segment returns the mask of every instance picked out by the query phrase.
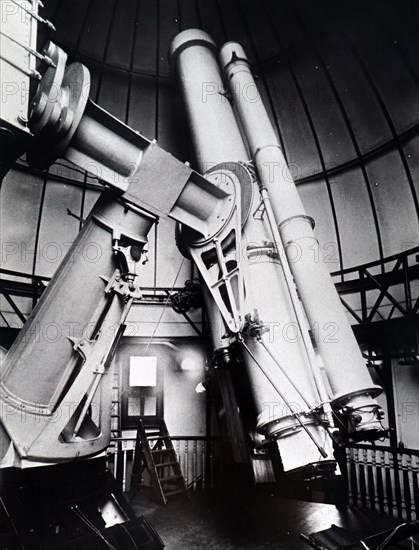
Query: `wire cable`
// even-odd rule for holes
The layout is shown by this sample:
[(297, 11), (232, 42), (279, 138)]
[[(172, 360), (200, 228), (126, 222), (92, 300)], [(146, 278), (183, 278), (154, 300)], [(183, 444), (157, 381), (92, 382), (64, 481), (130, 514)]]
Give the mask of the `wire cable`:
[(182, 258), (182, 261), (177, 272), (176, 276), (170, 291), (159, 318), (157, 322), (153, 332), (148, 342), (147, 343), (145, 351), (148, 351), (149, 347), (152, 342), (161, 322), (162, 319), (167, 306), (171, 301), (170, 295), (176, 285), (177, 280), (179, 276), (185, 260), (185, 258)]
[(272, 379), (266, 371), (262, 366), (257, 360), (252, 352), (242, 338), (239, 341), (268, 380), (281, 398), (288, 407), (291, 414), (310, 438), (322, 456), (323, 458), (327, 458), (328, 455), (321, 445), (320, 446), (314, 437), (307, 427), (300, 418), (300, 414), (291, 407), (291, 405)]
[(305, 397), (294, 382), (291, 377), (289, 377), (287, 373), (283, 368), (270, 349), (263, 340), (261, 336), (257, 340), (263, 347), (268, 354), (278, 367), (284, 376), (294, 389), (304, 402), (309, 409), (314, 408)]
[(107, 547), (111, 550), (119, 550), (109, 542), (103, 535), (100, 531), (87, 517), (77, 506), (71, 508), (76, 515), (98, 536), (103, 540)]
[(377, 546), (376, 550), (383, 550), (391, 540), (396, 533), (399, 529), (400, 527), (405, 526), (408, 524), (406, 523), (402, 523), (394, 528), (392, 532), (388, 535), (388, 537)]

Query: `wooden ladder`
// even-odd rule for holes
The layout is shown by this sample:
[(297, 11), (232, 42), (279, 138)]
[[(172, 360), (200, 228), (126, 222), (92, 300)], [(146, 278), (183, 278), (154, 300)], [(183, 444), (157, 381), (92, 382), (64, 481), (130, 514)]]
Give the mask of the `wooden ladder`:
[(161, 421), (159, 426), (145, 428), (141, 419), (138, 424), (133, 466), (131, 478), (130, 493), (131, 500), (135, 496), (142, 484), (144, 470), (148, 471), (153, 488), (158, 502), (165, 504), (167, 503), (167, 498), (182, 493), (187, 493), (187, 488), (183, 474), (171, 439), (164, 420)]

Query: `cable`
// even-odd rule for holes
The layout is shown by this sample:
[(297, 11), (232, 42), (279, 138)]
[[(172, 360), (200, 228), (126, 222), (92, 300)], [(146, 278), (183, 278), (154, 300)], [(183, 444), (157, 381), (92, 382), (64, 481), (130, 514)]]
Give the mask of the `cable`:
[(327, 452), (319, 445), (314, 437), (307, 427), (302, 421), (298, 412), (294, 411), (291, 407), (291, 405), (282, 393), (269, 375), (255, 357), (245, 342), (240, 337), (239, 341), (251, 357), (255, 363), (260, 369), (271, 384), (278, 394), (288, 407), (292, 415), (297, 421), (310, 438), (324, 459), (328, 457)]
[(383, 550), (391, 540), (396, 533), (400, 527), (405, 526), (408, 524), (406, 523), (402, 523), (394, 528), (392, 532), (390, 533), (386, 539), (384, 539), (376, 549), (377, 550)]
[(56, 66), (49, 57), (46, 56), (41, 54), (37, 51), (22, 43), (12, 37), (1, 31), (0, 30), (0, 35), (3, 36), (26, 51), (31, 55), (45, 63), (54, 68), (56, 68)]
[(171, 301), (170, 294), (173, 290), (176, 284), (177, 280), (179, 276), (185, 260), (185, 258), (182, 258), (182, 261), (180, 265), (174, 281), (166, 301), (163, 308), (154, 330), (146, 346), (145, 352), (146, 351), (147, 352), (149, 348), (149, 347), (153, 340), (161, 321), (167, 306)]
[(11, 1), (30, 16), (39, 22), (46, 25), (49, 28), (54, 31), (56, 31), (55, 27), (50, 21), (43, 18), (37, 14), (37, 12), (30, 11), (30, 10), (26, 8), (23, 4), (19, 4), (16, 0), (11, 0)]
[[(251, 169), (250, 173), (259, 188), (261, 202), (264, 206), (267, 220), (273, 239), (273, 244), (276, 249), (278, 256), (280, 265), (284, 276), (290, 300), (297, 322), (305, 349), (310, 366), (310, 373), (313, 379), (314, 384), (317, 389), (325, 413), (331, 425), (333, 421), (329, 399), (321, 373), (316, 361), (315, 351), (305, 320), (305, 312), (303, 304), (299, 298), (293, 274), (287, 258), (286, 251), (278, 228), (269, 193), (267, 189), (263, 185), (256, 175), (254, 157), (250, 165)], [(248, 170), (250, 163), (244, 165)]]
[[(298, 388), (294, 382), (283, 369), (279, 362), (265, 343), (261, 337), (257, 339), (262, 345), (267, 352), (291, 385), (304, 402), (309, 409), (312, 410), (313, 414), (334, 442), (337, 443), (336, 437), (334, 435), (331, 431), (329, 426), (320, 416), (314, 409), (316, 408), (310, 405), (308, 401), (301, 392)], [(324, 442), (323, 446), (326, 444)]]
[(256, 340), (263, 346), (263, 347), (278, 367), (282, 373), (294, 389), (304, 402), (309, 409), (315, 408), (310, 405), (308, 401), (298, 388), (292, 379), (288, 375), (279, 362), (275, 357), (272, 352), (268, 347), (261, 337)]
[[(4, 509), (5, 513), (14, 532), (18, 541), (21, 543), (21, 538), (15, 525), (14, 522), (13, 518), (11, 517), (7, 508), (2, 498), (0, 496), (0, 501)], [(24, 547), (22, 544), (22, 548), (24, 549)]]
[(119, 550), (109, 542), (103, 535), (98, 528), (95, 527), (93, 523), (90, 522), (90, 521), (80, 509), (77, 514), (81, 520), (85, 522), (87, 526), (102, 539), (106, 545), (110, 550)]
[[(161, 321), (165, 311), (168, 304), (171, 303), (171, 299), (170, 295), (173, 291), (176, 285), (177, 280), (179, 276), (185, 260), (183, 257), (172, 286), (169, 292), (165, 303), (159, 318), (157, 322), (154, 330), (146, 346), (145, 351), (146, 352), (148, 351), (149, 347), (153, 340)], [(130, 389), (128, 387), (119, 394), (119, 399)]]
[(107, 547), (111, 550), (119, 550), (109, 542), (103, 535), (96, 526), (93, 525), (87, 517), (77, 506), (71, 508), (78, 517), (96, 534), (103, 540)]

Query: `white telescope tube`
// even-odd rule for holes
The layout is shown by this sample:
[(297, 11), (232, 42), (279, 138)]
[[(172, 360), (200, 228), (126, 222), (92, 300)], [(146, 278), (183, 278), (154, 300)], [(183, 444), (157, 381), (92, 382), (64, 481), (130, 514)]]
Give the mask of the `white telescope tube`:
[[(281, 265), (271, 245), (272, 235), (266, 217), (261, 217), (256, 214), (260, 200), (257, 184), (253, 182), (254, 195), (250, 214), (243, 230), (242, 238), (243, 250), (239, 259), (245, 283), (246, 296), (242, 315), (249, 313), (253, 316), (256, 309), (260, 317), (271, 330), (262, 337), (269, 351), (250, 333), (244, 334), (242, 355), (246, 366), (258, 415), (256, 426), (258, 431), (270, 438), (277, 438), (285, 472), (315, 464), (318, 469), (328, 471), (335, 468), (331, 442), (324, 428), (310, 409), (321, 402), (310, 368), (303, 342), (292, 332), (297, 323), (289, 296)], [(231, 105), (225, 96), (221, 72), (217, 61), (215, 44), (207, 34), (197, 29), (181, 32), (174, 40), (171, 47), (171, 61), (175, 66), (190, 126), (199, 169), (204, 172), (218, 163), (236, 162), (247, 163), (249, 157)], [(211, 300), (206, 302), (211, 320), (218, 318), (210, 310), (216, 306)], [(221, 339), (219, 334), (213, 334), (214, 344)], [(294, 414), (294, 410), (300, 413), (298, 419)], [(283, 370), (276, 364), (279, 359)], [(294, 381), (294, 386), (289, 382), (288, 377)]]
[[(294, 279), (310, 325), (316, 334), (316, 344), (324, 364), (333, 393), (332, 402), (334, 406), (357, 412), (348, 418), (353, 431), (381, 431), (381, 426), (375, 413), (380, 408), (373, 398), (382, 392), (381, 388), (373, 384), (353, 333), (330, 276), (323, 262), (317, 259), (318, 243), (312, 228), (313, 221), (306, 213), (288, 168), (271, 122), (259, 94), (243, 48), (237, 43), (229, 42), (221, 49), (220, 58), (225, 77), (252, 154), (260, 182), (270, 195), (272, 207)], [(335, 330), (335, 338), (330, 338), (331, 329)]]
[(220, 163), (228, 161), (245, 161), (248, 157), (235, 117), (229, 102), (223, 93), (224, 87), (221, 73), (216, 56), (218, 50), (215, 43), (207, 33), (196, 29), (189, 29), (175, 36), (170, 48), (171, 63), (175, 66), (178, 80), (182, 95), (192, 137), (198, 170), (203, 174), (212, 167)]
[[(188, 124), (192, 137), (198, 170), (203, 174), (213, 167), (228, 160), (233, 161), (246, 160), (248, 156), (233, 112), (227, 98), (220, 93), (224, 90), (221, 72), (216, 57), (218, 50), (216, 44), (208, 34), (200, 30), (190, 29), (177, 35), (172, 42), (170, 49), (170, 60), (177, 73), (177, 79), (181, 92), (188, 120)], [(223, 338), (226, 330), (221, 314), (209, 292), (205, 292), (204, 297), (207, 307), (213, 345), (215, 349), (229, 346), (231, 342), (228, 338)], [(177, 236), (178, 245), (183, 249), (181, 229)]]

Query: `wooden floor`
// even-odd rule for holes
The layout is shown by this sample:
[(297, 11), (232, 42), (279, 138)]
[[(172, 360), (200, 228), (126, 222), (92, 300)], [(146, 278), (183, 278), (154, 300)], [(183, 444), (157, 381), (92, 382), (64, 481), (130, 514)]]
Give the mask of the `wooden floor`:
[(299, 501), (266, 494), (253, 495), (245, 498), (236, 499), (223, 495), (213, 496), (207, 499), (204, 495), (194, 494), (188, 499), (178, 499), (163, 506), (154, 505), (148, 498), (140, 495), (133, 503), (136, 513), (146, 515), (165, 543), (167, 550), (267, 550), (279, 549), (296, 550), (309, 550), (309, 546), (299, 539), (300, 532), (307, 534), (329, 528), (333, 524), (364, 536), (389, 529), (402, 522), (397, 520), (376, 514), (346, 507), (339, 509), (332, 505)]

